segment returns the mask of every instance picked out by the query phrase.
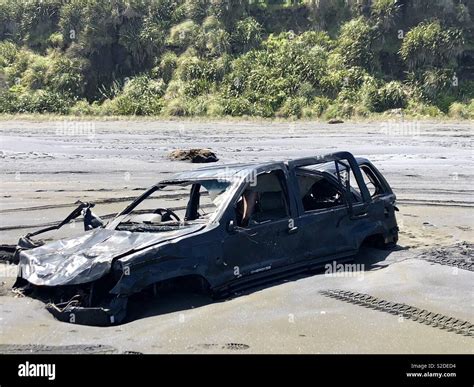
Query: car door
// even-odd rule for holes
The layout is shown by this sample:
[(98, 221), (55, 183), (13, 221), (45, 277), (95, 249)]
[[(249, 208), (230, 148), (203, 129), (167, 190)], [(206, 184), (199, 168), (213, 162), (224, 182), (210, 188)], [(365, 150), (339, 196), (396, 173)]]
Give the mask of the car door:
[[(345, 203), (332, 202), (332, 203), (327, 202), (326, 206), (319, 208), (305, 208), (303, 201), (304, 192), (302, 192), (298, 203), (301, 208), (301, 214), (298, 218), (297, 226), (300, 234), (301, 242), (302, 254), (304, 258), (310, 258), (341, 254), (353, 250), (353, 239), (350, 234), (351, 222), (348, 208)], [(310, 178), (312, 174), (305, 172), (298, 172), (296, 177), (299, 182), (303, 177), (306, 179)], [(315, 187), (322, 180), (330, 181), (328, 176), (321, 175), (312, 176), (319, 179), (314, 182)], [(338, 187), (335, 184), (334, 189)]]
[[(299, 193), (295, 197), (298, 214), (296, 222), (300, 234), (304, 259), (320, 258), (324, 260), (329, 258), (353, 254), (357, 251), (365, 225), (368, 221), (370, 197), (365, 186), (360, 187), (360, 194), (353, 192), (348, 181), (343, 181), (340, 173), (338, 180), (334, 175), (318, 171), (318, 166), (327, 162), (340, 163), (337, 168), (342, 170), (346, 165), (354, 169), (353, 173), (357, 182), (362, 180), (356, 161), (350, 153), (341, 152), (324, 158), (311, 158), (296, 160), (289, 162), (290, 176)], [(327, 205), (313, 208), (305, 208), (303, 200), (306, 193), (302, 191), (300, 176), (306, 175), (319, 177), (329, 187), (333, 187), (334, 191), (339, 193), (340, 198), (332, 202), (328, 201)]]
[[(228, 280), (235, 280), (252, 276), (261, 276), (272, 270), (286, 265), (293, 259), (298, 240), (294, 232), (292, 212), (295, 211), (290, 200), (287, 182), (287, 169), (282, 165), (276, 169), (257, 174), (256, 184), (252, 188), (250, 183), (243, 187), (237, 194), (233, 205), (229, 207), (227, 217), (232, 226), (228, 230), (223, 241), (223, 258)], [(248, 190), (258, 193), (260, 204), (265, 210), (259, 213), (256, 209), (247, 224), (240, 224), (238, 218), (243, 215), (238, 211), (239, 201)], [(281, 196), (281, 203), (278, 202), (278, 196)]]
[(395, 215), (395, 211), (398, 210), (395, 205), (396, 197), (386, 180), (374, 165), (367, 160), (363, 159), (357, 159), (358, 163), (371, 198), (371, 202), (369, 214), (371, 219), (383, 223), (387, 229), (391, 230), (392, 234), (398, 232), (398, 228)]

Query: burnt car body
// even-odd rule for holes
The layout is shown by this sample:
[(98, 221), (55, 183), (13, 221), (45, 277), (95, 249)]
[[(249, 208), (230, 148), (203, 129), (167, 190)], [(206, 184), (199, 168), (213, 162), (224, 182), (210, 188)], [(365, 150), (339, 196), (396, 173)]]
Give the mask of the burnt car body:
[(64, 239), (42, 245), (34, 242), (30, 235), (21, 239), (18, 247), (19, 271), (16, 286), (31, 291), (47, 291), (50, 302), (47, 307), (59, 320), (90, 325), (107, 325), (119, 323), (125, 318), (128, 297), (143, 290), (174, 279), (195, 279), (215, 295), (224, 296), (266, 281), (319, 267), (326, 262), (353, 256), (368, 239), (384, 244), (395, 244), (398, 238), (398, 230), (394, 212), (396, 197), (382, 175), (368, 160), (354, 157), (347, 151), (328, 155), (281, 162), (212, 166), (181, 173), (152, 187), (130, 204), (105, 226), (91, 214), (89, 205), (82, 206), (88, 217), (85, 228), (90, 229), (78, 237)]

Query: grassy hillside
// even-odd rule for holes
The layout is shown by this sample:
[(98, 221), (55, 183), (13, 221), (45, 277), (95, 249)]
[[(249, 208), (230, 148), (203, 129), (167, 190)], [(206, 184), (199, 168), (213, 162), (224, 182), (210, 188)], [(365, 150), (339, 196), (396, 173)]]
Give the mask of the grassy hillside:
[(332, 118), (369, 115), (400, 108), (412, 116), (449, 116), (474, 119), (474, 0), (291, 0), (287, 1), (227, 0), (0, 0), (0, 113), (43, 113), (102, 115), (231, 116)]

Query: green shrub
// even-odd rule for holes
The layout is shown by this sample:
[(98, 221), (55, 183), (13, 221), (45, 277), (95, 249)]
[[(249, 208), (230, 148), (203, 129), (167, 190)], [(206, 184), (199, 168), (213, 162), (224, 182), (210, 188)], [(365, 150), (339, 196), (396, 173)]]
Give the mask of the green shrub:
[(252, 116), (269, 118), (270, 117), (274, 117), (275, 113), (275, 105), (272, 100), (270, 100), (264, 97), (261, 97), (251, 104), (250, 115)]
[(200, 52), (205, 55), (210, 56), (219, 56), (224, 54), (230, 51), (231, 46), (230, 41), (230, 36), (228, 32), (221, 28), (213, 30), (200, 34), (197, 40), (196, 46), (200, 47)]
[(187, 102), (187, 108), (189, 111), (189, 115), (192, 116), (206, 116), (207, 114), (208, 105), (207, 94), (206, 96), (202, 96), (195, 98), (189, 99)]
[(468, 103), (464, 104), (460, 102), (455, 102), (450, 105), (449, 110), (449, 116), (453, 118), (462, 119), (474, 119), (474, 99), (473, 99)]
[(8, 41), (0, 41), (0, 68), (11, 66), (14, 62), (19, 51), (18, 47), (13, 43)]
[(213, 62), (201, 60), (198, 57), (186, 55), (179, 59), (179, 64), (176, 73), (177, 78), (182, 81), (182, 87), (179, 91), (190, 97), (195, 97), (209, 91), (211, 88), (216, 77), (216, 69)]
[(431, 69), (423, 71), (419, 71), (415, 73), (410, 73), (408, 79), (413, 88), (417, 90), (422, 98), (429, 102), (435, 102), (440, 95), (444, 93), (451, 93), (455, 88), (453, 85), (453, 81), (454, 71), (447, 69)]
[(310, 100), (315, 96), (316, 92), (315, 87), (309, 82), (302, 82), (298, 87), (297, 92), (296, 90), (296, 95), (305, 99), (306, 100)]
[(228, 54), (223, 55), (213, 60), (214, 81), (218, 83), (222, 82), (225, 76), (231, 72), (232, 64), (232, 56)]
[(82, 97), (84, 94), (84, 80), (83, 71), (84, 65), (83, 61), (61, 55), (58, 52), (54, 51), (47, 57), (48, 61), (44, 80), (46, 87), (50, 90), (75, 98)]
[(63, 47), (64, 43), (63, 35), (59, 32), (54, 32), (56, 33), (51, 34), (48, 39), (48, 43), (51, 47), (55, 48), (59, 48)]
[(445, 92), (447, 93), (442, 93), (438, 95), (436, 99), (433, 101), (434, 105), (438, 107), (442, 112), (446, 114), (449, 113), (450, 108), (453, 103), (456, 102), (457, 98), (458, 98), (456, 94), (452, 92)]
[(298, 36), (298, 40), (306, 47), (311, 47), (318, 46), (326, 50), (331, 50), (335, 47), (335, 42), (331, 38), (327, 32), (323, 31), (306, 31)]
[(15, 94), (8, 90), (4, 89), (0, 89), (0, 113), (16, 113), (18, 108), (18, 95)]
[(79, 116), (92, 115), (96, 115), (98, 111), (87, 101), (85, 100), (79, 100), (70, 108), (68, 113), (72, 115)]
[(185, 83), (182, 81), (178, 79), (176, 80), (174, 79), (169, 82), (164, 98), (168, 100), (173, 99), (182, 95)]
[(294, 98), (295, 97), (291, 97), (286, 99), (282, 105), (275, 114), (278, 117), (289, 117), (300, 118), (302, 115), (302, 111), (305, 106), (307, 106), (307, 98), (298, 97)]
[(336, 99), (334, 99), (334, 102), (339, 103), (348, 103), (352, 104), (360, 102), (361, 97), (360, 93), (356, 90), (351, 89), (347, 88), (343, 88), (339, 93)]
[(324, 114), (324, 118), (327, 119), (333, 119), (338, 118), (338, 119), (352, 116), (353, 112), (353, 108), (351, 104), (347, 103), (340, 103), (334, 102), (329, 105), (326, 110)]
[(216, 16), (212, 15), (210, 16), (209, 16), (204, 20), (202, 24), (202, 28), (204, 33), (210, 32), (224, 27), (221, 22)]
[(157, 115), (161, 112), (163, 105), (162, 97), (164, 93), (164, 86), (163, 82), (153, 80), (147, 76), (140, 76), (132, 79), (125, 85), (122, 92), (104, 106), (104, 110), (108, 113), (122, 115)]
[(166, 42), (169, 45), (183, 49), (195, 42), (197, 37), (199, 33), (199, 27), (194, 21), (190, 20), (185, 21), (172, 27)]
[(0, 68), (0, 90), (4, 90), (7, 89), (7, 79), (5, 74), (3, 70), (3, 69)]
[(457, 29), (450, 29), (442, 26), (438, 20), (433, 22), (424, 22), (411, 29), (406, 35), (403, 41), (400, 51), (400, 55), (410, 69), (426, 67), (427, 66), (444, 67), (450, 64), (460, 51), (463, 44), (463, 39), (462, 32)]
[(252, 114), (252, 105), (247, 99), (243, 97), (239, 97), (227, 98), (223, 97), (223, 110), (225, 115), (236, 116), (244, 116)]
[(324, 112), (323, 117), (326, 119), (336, 119), (356, 117), (364, 117), (370, 114), (369, 110), (361, 104), (355, 102), (345, 101), (340, 101), (336, 100), (331, 103)]
[(356, 3), (353, 1), (345, 1), (323, 0), (313, 1), (307, 0), (306, 3), (309, 8), (310, 15), (316, 26), (321, 29), (329, 30), (334, 32), (341, 23), (351, 18), (354, 13), (351, 7)]
[(20, 2), (18, 11), (21, 15), (21, 19), (18, 26), (20, 35), (23, 41), (29, 48), (43, 51), (49, 45), (48, 38), (55, 32), (59, 20), (60, 10), (63, 4), (62, 0), (33, 0)]
[(330, 100), (328, 98), (322, 97), (317, 97), (312, 101), (311, 108), (314, 113), (316, 117), (321, 117), (330, 104)]
[(84, 7), (84, 2), (81, 0), (70, 0), (64, 4), (61, 10), (60, 16), (58, 24), (59, 30), (63, 37), (63, 42), (66, 44), (71, 44), (75, 40), (76, 40), (84, 26), (84, 22), (87, 17), (89, 12), (88, 7)]
[(246, 19), (240, 20), (236, 23), (235, 29), (231, 36), (232, 43), (234, 48), (236, 52), (244, 52), (250, 50), (259, 46), (262, 40), (262, 28), (260, 24), (252, 17), (247, 17)]
[(383, 30), (388, 30), (396, 23), (395, 18), (399, 13), (401, 6), (397, 1), (389, 0), (375, 0), (371, 8), (371, 13), (372, 15)]
[(57, 93), (45, 90), (37, 90), (33, 92), (28, 91), (18, 95), (15, 102), (12, 113), (49, 113), (67, 114), (72, 101), (64, 98), (65, 97)]
[(208, 96), (210, 97), (206, 97), (206, 110), (207, 116), (212, 117), (218, 117), (223, 116), (225, 115), (225, 111), (223, 102), (221, 98), (217, 96)]
[(47, 57), (32, 54), (29, 58), (28, 68), (21, 75), (21, 84), (26, 87), (33, 90), (38, 89), (42, 89), (46, 87), (46, 74), (48, 70), (49, 64), (50, 64)]
[(302, 108), (301, 115), (302, 118), (306, 118), (307, 119), (319, 117), (316, 113), (311, 106), (306, 106)]
[(15, 58), (13, 63), (9, 66), (4, 68), (7, 79), (10, 84), (17, 84), (19, 83), (24, 72), (27, 71), (32, 61), (32, 57), (33, 55), (30, 51), (26, 50), (19, 50)]
[(329, 97), (334, 98), (344, 89), (348, 91), (359, 91), (365, 82), (374, 79), (368, 75), (367, 71), (360, 67), (351, 67), (351, 68), (329, 71), (321, 77), (320, 86), (323, 92)]
[(196, 56), (183, 56), (179, 61), (179, 66), (178, 66), (176, 74), (178, 78), (185, 82), (198, 79), (208, 79), (211, 75), (209, 71), (209, 67), (206, 62), (200, 59)]
[(344, 24), (341, 28), (340, 34), (337, 40), (337, 46), (336, 51), (340, 56), (342, 60), (342, 64), (346, 67), (352, 67), (357, 66), (369, 69), (373, 68), (374, 58), (374, 54), (371, 47), (375, 38), (374, 31), (365, 18), (359, 17), (361, 18), (354, 19)]
[(460, 81), (458, 87), (457, 86), (458, 92), (458, 98), (461, 100), (467, 100), (474, 99), (474, 80), (470, 80), (464, 79)]
[(176, 98), (166, 102), (166, 104), (163, 109), (163, 113), (166, 115), (171, 116), (179, 116), (183, 117), (185, 116), (189, 116), (191, 112), (189, 108), (189, 103), (187, 99), (183, 98)]
[(410, 99), (407, 106), (406, 110), (407, 114), (414, 117), (427, 118), (432, 118), (439, 117), (443, 116), (443, 112), (439, 108), (435, 106), (417, 99)]
[[(311, 46), (311, 41), (307, 36), (291, 36), (285, 33), (277, 36), (270, 36), (262, 45), (261, 50), (252, 50), (236, 59), (232, 64), (232, 72), (224, 78), (224, 98), (227, 100), (244, 97), (234, 104), (230, 103), (226, 114), (237, 115), (239, 111), (258, 116), (269, 117), (273, 116), (274, 112), (281, 108), (286, 99), (301, 97), (309, 99), (319, 91), (321, 79), (326, 70), (326, 51), (319, 45)], [(291, 104), (283, 108), (280, 114), (291, 114)], [(247, 101), (250, 106), (246, 106)]]
[(99, 106), (99, 110), (100, 116), (110, 116), (119, 115), (119, 114), (115, 101), (110, 99), (105, 99)]
[(368, 90), (366, 97), (366, 105), (369, 110), (375, 112), (383, 112), (390, 109), (403, 108), (407, 107), (407, 93), (404, 86), (400, 82), (392, 81), (380, 87), (374, 87)]
[(154, 69), (154, 75), (160, 77), (167, 83), (172, 79), (175, 68), (176, 70), (178, 57), (174, 52), (169, 51), (164, 53), (159, 64), (159, 66)]
[(201, 23), (204, 18), (206, 15), (207, 6), (207, 2), (204, 0), (186, 0), (185, 3), (185, 13), (186, 17), (196, 22), (197, 23)]

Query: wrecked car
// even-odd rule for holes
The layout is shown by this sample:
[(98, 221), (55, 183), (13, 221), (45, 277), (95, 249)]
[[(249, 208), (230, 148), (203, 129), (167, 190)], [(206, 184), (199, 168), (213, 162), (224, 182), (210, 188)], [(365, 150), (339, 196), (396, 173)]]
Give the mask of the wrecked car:
[(345, 151), (322, 156), (279, 162), (211, 166), (180, 173), (151, 187), (106, 224), (92, 213), (90, 204), (84, 202), (71, 218), (83, 211), (86, 232), (77, 237), (63, 239), (41, 245), (30, 234), (20, 240), (17, 250), (19, 270), (16, 286), (25, 292), (42, 291), (48, 293), (48, 310), (60, 321), (102, 326), (121, 323), (126, 316), (127, 302), (132, 295), (168, 281), (187, 280), (197, 283), (219, 298), (270, 280), (321, 267), (326, 262), (353, 256), (364, 242), (369, 241), (383, 245), (395, 244), (399, 236), (395, 215), (395, 196), (386, 180), (371, 162)]

